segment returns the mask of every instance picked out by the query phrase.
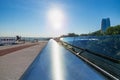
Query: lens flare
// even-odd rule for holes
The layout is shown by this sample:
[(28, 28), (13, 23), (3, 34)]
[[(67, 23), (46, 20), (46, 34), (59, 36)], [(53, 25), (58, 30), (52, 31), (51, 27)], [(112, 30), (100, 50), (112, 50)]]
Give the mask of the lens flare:
[(59, 29), (63, 27), (64, 25), (65, 20), (65, 16), (63, 10), (61, 8), (55, 7), (51, 7), (48, 12), (47, 16), (49, 25), (53, 28), (55, 29)]

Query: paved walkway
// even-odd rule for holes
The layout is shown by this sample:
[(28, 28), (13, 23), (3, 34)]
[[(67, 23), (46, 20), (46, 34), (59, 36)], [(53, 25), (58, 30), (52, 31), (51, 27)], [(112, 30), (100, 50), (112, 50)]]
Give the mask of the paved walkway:
[(32, 44), (34, 44), (30, 42), (26, 42), (24, 43), (11, 45), (8, 45), (0, 46), (0, 50), (11, 48), (18, 47), (18, 46), (22, 46)]
[(29, 44), (18, 46), (10, 48), (0, 50), (0, 56), (2, 56), (16, 51), (26, 48), (37, 45), (39, 43), (34, 43), (36, 44)]
[(44, 46), (46, 43), (47, 42), (40, 42), (39, 45), (34, 46), (27, 48), (17, 51), (10, 53), (12, 54), (3, 55), (5, 56), (0, 56), (0, 80), (18, 80), (20, 77), (32, 62), (36, 56), (37, 56), (40, 51)]

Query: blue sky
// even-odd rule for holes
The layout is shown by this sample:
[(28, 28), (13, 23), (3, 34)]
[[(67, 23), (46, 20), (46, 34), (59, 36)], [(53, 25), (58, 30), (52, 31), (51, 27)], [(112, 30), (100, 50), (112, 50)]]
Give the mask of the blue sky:
[[(119, 3), (120, 5), (120, 0), (0, 0), (0, 36), (14, 36), (18, 35), (22, 36), (41, 37), (58, 36), (64, 34), (71, 33), (73, 32), (79, 34), (92, 32), (100, 29), (101, 21), (102, 18), (106, 18), (109, 17), (111, 21), (111, 24), (112, 26), (120, 24), (120, 8)], [(46, 16), (49, 10), (50, 9), (52, 8), (51, 5), (55, 5), (55, 7), (57, 7), (61, 8), (66, 20), (66, 24), (60, 29), (55, 29), (47, 24), (47, 20)]]

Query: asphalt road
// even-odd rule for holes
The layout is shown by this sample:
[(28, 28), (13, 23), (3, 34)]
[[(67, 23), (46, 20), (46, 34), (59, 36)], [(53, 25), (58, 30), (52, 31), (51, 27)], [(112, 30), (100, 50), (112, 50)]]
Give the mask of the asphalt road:
[(46, 46), (39, 54), (32, 64), (29, 67), (26, 71), (21, 77), (20, 80), (105, 80), (105, 77), (100, 74), (87, 64), (83, 61), (70, 52), (64, 48), (62, 46), (58, 45), (58, 43), (53, 40), (50, 40)]

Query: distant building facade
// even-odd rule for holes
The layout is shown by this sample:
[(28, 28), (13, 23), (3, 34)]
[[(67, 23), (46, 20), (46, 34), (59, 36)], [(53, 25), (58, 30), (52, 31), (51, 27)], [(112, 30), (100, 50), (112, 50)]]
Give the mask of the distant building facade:
[(0, 45), (13, 44), (16, 42), (16, 38), (12, 37), (0, 37)]
[(108, 29), (107, 28), (111, 26), (110, 23), (110, 18), (103, 18), (101, 22), (101, 31), (104, 32)]

